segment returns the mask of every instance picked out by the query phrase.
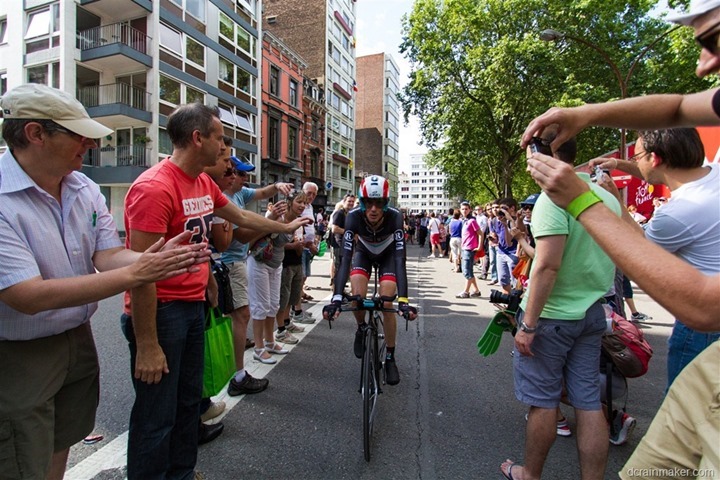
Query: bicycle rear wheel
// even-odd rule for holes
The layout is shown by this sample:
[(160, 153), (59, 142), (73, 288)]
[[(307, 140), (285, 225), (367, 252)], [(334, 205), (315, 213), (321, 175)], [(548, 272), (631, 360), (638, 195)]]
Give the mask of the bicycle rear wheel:
[(373, 430), (377, 401), (379, 390), (377, 370), (377, 353), (374, 335), (376, 334), (372, 328), (368, 328), (366, 332), (362, 371), (363, 423), (363, 437), (364, 457), (366, 461), (370, 460), (371, 439)]

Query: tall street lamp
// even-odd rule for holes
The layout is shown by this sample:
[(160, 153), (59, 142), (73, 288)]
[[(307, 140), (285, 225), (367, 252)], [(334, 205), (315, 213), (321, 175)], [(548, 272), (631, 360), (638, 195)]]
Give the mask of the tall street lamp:
[[(627, 98), (627, 90), (629, 81), (640, 59), (644, 57), (646, 53), (662, 39), (669, 34), (681, 26), (678, 25), (660, 35), (649, 44), (644, 47), (633, 60), (627, 73), (624, 77), (620, 71), (619, 68), (606, 51), (595, 44), (583, 38), (564, 33), (551, 29), (543, 30), (540, 34), (540, 39), (544, 41), (559, 41), (565, 39), (569, 39), (580, 43), (598, 52), (604, 60), (610, 67), (619, 84), (622, 99)], [(626, 131), (624, 128), (620, 130), (621, 134), (620, 147), (620, 159), (626, 159)]]

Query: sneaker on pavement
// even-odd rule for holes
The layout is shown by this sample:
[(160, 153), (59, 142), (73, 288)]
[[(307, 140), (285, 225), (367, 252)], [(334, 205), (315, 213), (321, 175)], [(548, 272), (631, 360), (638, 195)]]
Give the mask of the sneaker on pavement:
[(392, 385), (397, 385), (400, 381), (399, 372), (394, 358), (388, 359), (386, 357), (385, 364), (385, 368), (386, 380), (387, 384)]
[(296, 344), (299, 342), (298, 338), (294, 336), (286, 329), (282, 332), (276, 332), (275, 336), (277, 341), (282, 343), (289, 344)]
[(487, 284), (489, 285), (498, 285), (498, 280), (492, 280), (492, 281)]
[(464, 291), (454, 296), (457, 298), (470, 298), (470, 294), (468, 292)]
[(572, 435), (572, 433), (570, 429), (568, 424), (567, 419), (564, 419), (560, 421), (557, 421), (556, 428), (556, 434), (559, 436), (568, 437)]
[(640, 322), (645, 321), (652, 319), (652, 318), (647, 315), (640, 312), (636, 312), (631, 315), (631, 320), (634, 321)]
[(292, 333), (300, 333), (305, 331), (305, 328), (291, 321), (290, 324), (285, 327), (287, 332), (288, 331)]
[(212, 402), (207, 410), (201, 416), (201, 421), (206, 422), (218, 416), (225, 410), (226, 406), (225, 402), (221, 401), (216, 402)]
[(354, 353), (357, 358), (362, 358), (363, 354), (363, 344), (365, 335), (365, 331), (367, 327), (367, 324), (363, 324), (361, 327), (356, 330), (355, 334), (354, 345), (353, 350), (354, 348)]
[[(572, 435), (572, 431), (570, 429), (566, 417), (561, 420), (557, 421), (556, 426), (556, 434), (559, 436), (568, 437)], [(525, 413), (525, 420), (528, 420), (529, 413)], [(512, 356), (512, 351), (511, 354)]]
[[(622, 413), (622, 417), (618, 414), (614, 420), (616, 429), (616, 434), (609, 439), (610, 443), (614, 445), (621, 445), (627, 442), (629, 437), (636, 425), (636, 419), (625, 413)], [(619, 417), (620, 421), (617, 421)]]
[(301, 314), (297, 315), (293, 314), (291, 318), (293, 322), (301, 324), (311, 324), (315, 323), (316, 320), (309, 314), (308, 313), (303, 311)]
[(243, 394), (253, 394), (262, 392), (269, 386), (269, 380), (265, 379), (258, 379), (253, 377), (248, 373), (246, 372), (245, 376), (241, 382), (236, 381), (234, 377), (231, 380), (227, 391), (229, 396), (235, 396)]

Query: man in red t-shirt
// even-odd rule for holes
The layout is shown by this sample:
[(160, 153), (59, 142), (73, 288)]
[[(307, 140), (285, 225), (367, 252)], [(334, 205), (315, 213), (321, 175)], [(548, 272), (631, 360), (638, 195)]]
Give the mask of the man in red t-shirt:
[[(131, 289), (126, 295), (125, 311), (122, 317), (123, 330), (129, 342), (133, 380), (136, 396), (130, 419), (127, 462), (128, 479), (164, 478), (171, 472), (174, 477), (183, 478), (191, 477), (196, 464), (200, 399), (202, 391), (204, 344), (204, 302), (210, 267), (206, 262), (197, 272), (183, 274), (171, 279)], [(269, 233), (291, 233), (309, 221), (300, 219), (288, 224), (281, 224), (237, 207), (227, 199), (203, 169), (214, 164), (226, 148), (218, 109), (198, 103), (178, 107), (168, 118), (167, 131), (173, 145), (172, 155), (146, 171), (133, 183), (126, 197), (125, 223), (128, 248), (143, 251), (163, 236), (168, 239), (186, 230), (193, 232), (190, 243), (206, 242), (213, 215), (224, 218), (242, 228), (247, 241)]]

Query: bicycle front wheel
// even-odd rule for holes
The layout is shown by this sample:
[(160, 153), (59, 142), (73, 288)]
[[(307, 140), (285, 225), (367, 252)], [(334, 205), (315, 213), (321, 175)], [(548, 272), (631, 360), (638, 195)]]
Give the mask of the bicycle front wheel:
[(379, 388), (376, 366), (377, 360), (377, 353), (373, 341), (374, 331), (369, 327), (366, 332), (364, 353), (363, 358), (362, 394), (363, 400), (363, 435), (364, 457), (366, 461), (370, 460), (371, 437), (372, 435), (376, 410), (376, 406)]

